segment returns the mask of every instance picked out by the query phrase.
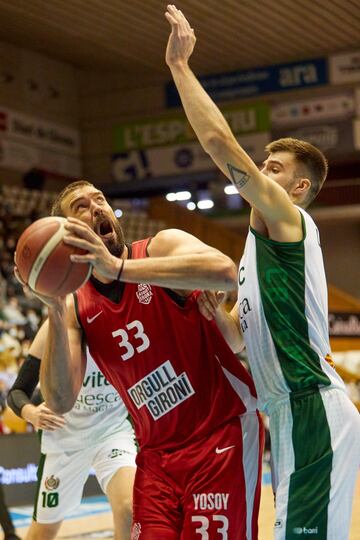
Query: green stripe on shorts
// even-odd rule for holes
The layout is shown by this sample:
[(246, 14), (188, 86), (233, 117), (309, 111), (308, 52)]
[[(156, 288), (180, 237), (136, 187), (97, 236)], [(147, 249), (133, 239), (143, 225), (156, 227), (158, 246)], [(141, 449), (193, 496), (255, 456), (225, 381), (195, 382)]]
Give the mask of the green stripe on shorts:
[[(38, 478), (37, 484), (35, 500), (33, 516), (33, 520), (37, 522), (37, 515), (38, 501), (41, 483), (43, 474), (46, 457), (46, 454), (41, 453), (40, 456), (38, 468), (37, 473), (37, 480)], [(39, 436), (40, 444), (41, 446), (42, 431), (43, 430), (39, 430), (38, 434)]]
[(286, 531), (286, 540), (297, 540), (305, 535), (318, 540), (327, 540), (328, 507), (331, 487), (330, 481), (331, 477), (333, 453), (331, 445), (331, 437), (325, 409), (320, 392), (317, 388), (312, 388), (290, 394), (290, 398), (293, 420), (293, 427), (292, 438), (295, 460), (295, 471), (291, 474), (289, 486)]

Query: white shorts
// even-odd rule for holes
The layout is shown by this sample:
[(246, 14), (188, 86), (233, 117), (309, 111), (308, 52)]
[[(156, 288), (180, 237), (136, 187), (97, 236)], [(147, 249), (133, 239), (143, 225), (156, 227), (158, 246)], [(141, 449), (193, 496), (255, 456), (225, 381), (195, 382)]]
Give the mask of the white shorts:
[(347, 540), (349, 535), (353, 495), (360, 462), (360, 415), (346, 394), (341, 390), (333, 388), (323, 388), (319, 391), (304, 390), (289, 400), (282, 402), (270, 416), (271, 447), (273, 464), (273, 477), (276, 494), (276, 518), (274, 534), (276, 540), (298, 540), (302, 535), (327, 540)]
[(63, 520), (66, 515), (75, 509), (81, 502), (83, 489), (92, 467), (95, 471), (96, 477), (105, 494), (108, 484), (114, 474), (122, 467), (135, 467), (136, 449), (133, 433), (118, 432), (99, 444), (77, 451), (41, 454), (38, 470), (38, 480), (33, 519), (40, 523), (55, 523)]

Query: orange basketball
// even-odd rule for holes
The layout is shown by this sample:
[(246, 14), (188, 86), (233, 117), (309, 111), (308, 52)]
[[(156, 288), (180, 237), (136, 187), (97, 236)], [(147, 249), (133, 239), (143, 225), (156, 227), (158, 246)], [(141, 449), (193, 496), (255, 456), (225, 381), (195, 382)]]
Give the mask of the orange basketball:
[(67, 219), (60, 217), (46, 217), (36, 221), (26, 228), (18, 240), (15, 257), (15, 262), (22, 279), (30, 288), (39, 293), (51, 297), (64, 295), (73, 292), (86, 282), (91, 273), (91, 264), (71, 262), (70, 254), (84, 254), (83, 250), (63, 243), (65, 232), (64, 225)]

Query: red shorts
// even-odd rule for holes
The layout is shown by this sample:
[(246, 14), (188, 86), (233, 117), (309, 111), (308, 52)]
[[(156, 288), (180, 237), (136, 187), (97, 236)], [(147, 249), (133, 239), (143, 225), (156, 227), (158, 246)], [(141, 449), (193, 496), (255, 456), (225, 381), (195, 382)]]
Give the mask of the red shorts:
[(264, 437), (262, 423), (257, 413), (248, 413), (220, 427), (205, 439), (198, 440), (185, 448), (173, 451), (144, 450), (138, 454), (134, 493), (132, 540), (256, 540), (261, 481), (261, 463)]

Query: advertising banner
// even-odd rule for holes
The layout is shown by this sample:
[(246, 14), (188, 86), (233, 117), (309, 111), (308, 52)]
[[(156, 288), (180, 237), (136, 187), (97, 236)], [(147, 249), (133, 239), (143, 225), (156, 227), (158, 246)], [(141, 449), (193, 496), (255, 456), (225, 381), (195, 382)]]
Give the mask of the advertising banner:
[(81, 163), (79, 159), (75, 157), (48, 150), (27, 144), (14, 141), (2, 138), (0, 133), (0, 166), (16, 170), (24, 173), (34, 168), (39, 168), (54, 173), (66, 176), (81, 176)]
[(339, 84), (354, 83), (360, 81), (360, 51), (355, 51), (357, 52), (346, 53), (330, 56), (329, 61), (330, 84)]
[(331, 337), (360, 337), (360, 313), (343, 313), (338, 312), (334, 313), (330, 312), (329, 315), (329, 333)]
[(55, 173), (72, 176), (77, 176), (81, 174), (80, 150), (80, 132), (70, 127), (59, 125), (1, 107), (0, 112), (0, 166), (13, 168), (24, 173), (34, 167), (41, 168)]
[[(34, 503), (37, 481), (37, 471), (40, 453), (39, 439), (37, 433), (28, 433), (24, 434), (18, 434), (2, 435), (0, 438), (0, 453), (1, 457), (0, 472), (0, 481), (4, 489), (6, 500), (8, 505), (21, 505), (25, 504), (30, 505)], [(86, 484), (84, 495), (93, 495), (102, 493), (96, 479), (92, 473)]]
[[(115, 180), (120, 181), (144, 179), (151, 177), (170, 176), (191, 173), (202, 172), (215, 169), (214, 163), (202, 148), (195, 135), (183, 112), (167, 114), (154, 118), (138, 121), (117, 126), (114, 130), (114, 153), (112, 157), (112, 175)], [(249, 153), (256, 162), (264, 159), (264, 147), (269, 141), (270, 119), (270, 110), (268, 105), (263, 103), (222, 107), (222, 111), (239, 141)]]
[[(232, 100), (257, 96), (264, 94), (318, 86), (328, 84), (328, 72), (327, 61), (324, 57), (300, 62), (295, 62), (287, 64), (282, 64), (232, 72), (205, 76), (198, 78), (207, 92), (215, 101)], [(165, 90), (167, 107), (181, 107), (181, 102), (174, 83), (170, 81), (166, 86)]]
[[(216, 166), (212, 160), (197, 141), (187, 143), (151, 148), (146, 148), (142, 150), (132, 150), (125, 152), (117, 152), (112, 155), (112, 176), (116, 181), (141, 180), (148, 178), (163, 176), (170, 176), (214, 170)], [(265, 158), (264, 148), (271, 138), (268, 132), (238, 136), (237, 138), (240, 143), (256, 162), (260, 162)]]
[[(142, 120), (117, 126), (114, 130), (114, 150), (117, 152), (125, 152), (130, 150), (161, 147), (188, 143), (197, 140), (196, 136), (186, 118), (184, 113), (181, 112), (170, 115), (164, 115), (146, 120)], [(269, 131), (270, 127), (270, 115), (269, 106), (264, 103), (259, 103), (255, 104), (241, 105), (230, 107), (223, 107), (222, 111), (224, 115), (229, 123), (234, 134), (252, 133)]]
[(274, 128), (272, 131), (272, 140), (284, 137), (291, 137), (308, 141), (316, 146), (325, 153), (327, 157), (339, 161), (345, 160), (350, 156), (354, 154), (356, 150), (355, 143), (355, 121), (351, 119), (337, 122), (323, 122), (319, 124), (299, 127), (284, 128)]
[(290, 126), (296, 126), (313, 123), (317, 123), (330, 120), (343, 120), (355, 116), (355, 101), (353, 93), (345, 93), (331, 96), (320, 96), (316, 98), (280, 103), (273, 105), (271, 111), (271, 121), (273, 127)]

